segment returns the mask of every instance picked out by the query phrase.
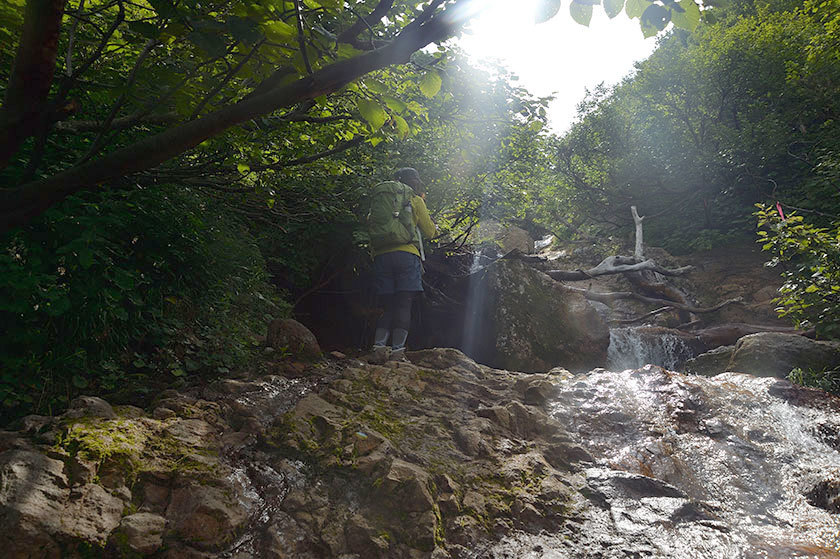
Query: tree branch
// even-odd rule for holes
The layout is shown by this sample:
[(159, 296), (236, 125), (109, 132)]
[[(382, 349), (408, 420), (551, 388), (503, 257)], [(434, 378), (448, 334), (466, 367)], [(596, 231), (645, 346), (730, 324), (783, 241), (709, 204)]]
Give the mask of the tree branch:
[(674, 269), (669, 269), (659, 266), (652, 260), (647, 260), (640, 262), (634, 257), (610, 256), (593, 268), (585, 271), (581, 270), (568, 271), (560, 270), (551, 270), (545, 273), (556, 280), (581, 281), (604, 275), (611, 275), (630, 272), (646, 271), (652, 271), (668, 276), (678, 276), (686, 274), (692, 270), (693, 266), (686, 266)]
[[(406, 63), (414, 52), (433, 42), (443, 41), (453, 35), (465, 21), (461, 19), (440, 17), (450, 10), (445, 10), (422, 25), (404, 31), (387, 46), (351, 59), (336, 62), (292, 83), (243, 100), (196, 119), (144, 138), (133, 144), (115, 150), (99, 159), (74, 167), (50, 177), (0, 191), (0, 231), (25, 223), (65, 197), (86, 188), (93, 188), (107, 181), (154, 167), (182, 153), (236, 125), (261, 115), (333, 92), (367, 73), (395, 64)], [(461, 5), (457, 2), (452, 7)]]
[(265, 41), (265, 38), (256, 43), (250, 51), (237, 65), (237, 66), (230, 70), (220, 82), (208, 92), (199, 104), (194, 110), (190, 117), (191, 120), (198, 116), (206, 105), (235, 75), (239, 73), (244, 66), (253, 56), (257, 52), (259, 48)]
[(581, 293), (589, 300), (594, 300), (608, 304), (621, 299), (634, 299), (645, 303), (664, 306), (688, 312), (697, 314), (714, 312), (730, 304), (743, 304), (743, 300), (740, 297), (727, 300), (712, 307), (703, 308), (695, 307), (663, 299), (646, 297), (633, 292), (615, 292), (601, 293), (593, 292), (583, 288), (579, 288), (563, 285), (565, 289)]
[(366, 28), (371, 29), (371, 41), (373, 41), (373, 35), (372, 26), (378, 23), (388, 12), (391, 8), (394, 0), (380, 0), (380, 1), (370, 14), (370, 15), (364, 18), (358, 18), (356, 22), (349, 28), (339, 35), (337, 41), (354, 44), (357, 36)]
[[(120, 130), (130, 128), (137, 125), (144, 124), (169, 124), (175, 122), (179, 119), (179, 115), (174, 112), (146, 115), (142, 111), (128, 116), (114, 119), (111, 123), (110, 130)], [(55, 125), (56, 131), (67, 133), (94, 132), (102, 129), (105, 124), (103, 121), (81, 120), (58, 121)]]

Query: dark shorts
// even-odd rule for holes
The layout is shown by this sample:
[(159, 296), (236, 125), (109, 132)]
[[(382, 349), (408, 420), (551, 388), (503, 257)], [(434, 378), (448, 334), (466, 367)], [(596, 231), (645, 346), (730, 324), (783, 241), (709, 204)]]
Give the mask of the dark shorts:
[(422, 264), (419, 257), (411, 253), (403, 251), (394, 251), (375, 256), (373, 265), (375, 290), (377, 295), (388, 295), (400, 291), (418, 292), (423, 291), (422, 282)]

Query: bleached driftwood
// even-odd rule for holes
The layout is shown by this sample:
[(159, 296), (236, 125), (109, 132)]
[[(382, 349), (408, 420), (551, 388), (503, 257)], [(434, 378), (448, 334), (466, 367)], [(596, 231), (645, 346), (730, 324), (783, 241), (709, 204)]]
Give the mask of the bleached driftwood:
[(694, 267), (688, 266), (672, 269), (664, 268), (655, 263), (652, 259), (640, 261), (635, 257), (615, 256), (610, 256), (593, 268), (586, 270), (575, 270), (571, 271), (557, 270), (551, 270), (545, 273), (556, 280), (576, 281), (590, 279), (599, 276), (632, 272), (649, 271), (658, 273), (667, 276), (681, 276), (691, 271)]

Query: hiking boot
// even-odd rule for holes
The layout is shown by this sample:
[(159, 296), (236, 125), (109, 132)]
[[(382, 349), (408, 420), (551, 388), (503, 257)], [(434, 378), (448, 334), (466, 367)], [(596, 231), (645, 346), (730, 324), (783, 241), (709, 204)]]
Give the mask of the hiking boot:
[(392, 350), (388, 359), (389, 362), (393, 361), (398, 362), (411, 363), (408, 359), (405, 354), (405, 348), (401, 348), (396, 350)]
[(367, 360), (370, 364), (374, 364), (379, 365), (384, 364), (389, 358), (389, 351), (387, 346), (374, 346), (371, 354), (367, 355)]

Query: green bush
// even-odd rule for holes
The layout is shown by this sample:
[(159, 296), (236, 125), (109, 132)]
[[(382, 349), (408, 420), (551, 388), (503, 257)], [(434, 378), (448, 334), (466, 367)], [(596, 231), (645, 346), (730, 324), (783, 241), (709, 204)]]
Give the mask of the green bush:
[(806, 328), (815, 327), (818, 335), (825, 338), (840, 337), (840, 225), (829, 228), (816, 227), (805, 222), (802, 217), (793, 213), (783, 221), (774, 208), (757, 205), (758, 226), (765, 228), (757, 231), (764, 250), (774, 254), (767, 266), (784, 266), (782, 276), (785, 281), (780, 290), (781, 296), (774, 300), (778, 305), (777, 311), (781, 316), (791, 318), (798, 327)]
[(808, 387), (817, 388), (835, 395), (840, 396), (840, 371), (833, 370), (831, 371), (816, 371), (808, 369), (795, 368), (788, 374), (788, 380), (799, 385)]
[(166, 383), (191, 373), (225, 374), (249, 348), (269, 317), (288, 314), (267, 282), (265, 264), (253, 238), (242, 225), (189, 189), (164, 188), (104, 193), (87, 193), (69, 198), (30, 226), (10, 232), (0, 242), (0, 392), (6, 417), (32, 412), (47, 413), (60, 409), (77, 393), (151, 392)]

